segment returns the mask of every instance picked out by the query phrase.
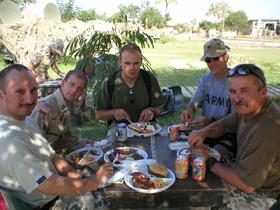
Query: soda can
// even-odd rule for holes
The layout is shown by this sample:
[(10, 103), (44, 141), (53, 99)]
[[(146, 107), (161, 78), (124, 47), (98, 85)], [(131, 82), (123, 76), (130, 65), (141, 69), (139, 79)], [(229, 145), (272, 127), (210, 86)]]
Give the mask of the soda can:
[(180, 155), (176, 158), (175, 163), (175, 173), (177, 178), (180, 179), (187, 179), (188, 177), (189, 160), (189, 157), (184, 155)]
[(192, 178), (197, 181), (203, 181), (205, 179), (206, 171), (206, 163), (204, 158), (200, 157), (195, 157), (192, 161)]
[(118, 128), (117, 133), (118, 133), (117, 137), (118, 141), (123, 142), (127, 141), (127, 131), (126, 124), (124, 123), (120, 123), (118, 126)]
[(191, 151), (189, 149), (185, 148), (182, 149), (177, 151), (177, 157), (182, 156), (188, 159), (189, 160), (191, 155)]

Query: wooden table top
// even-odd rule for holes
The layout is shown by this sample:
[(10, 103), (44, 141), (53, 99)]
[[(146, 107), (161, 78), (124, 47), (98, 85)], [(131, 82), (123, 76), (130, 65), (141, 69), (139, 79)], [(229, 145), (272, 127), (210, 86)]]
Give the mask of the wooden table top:
[[(217, 207), (222, 205), (224, 195), (228, 194), (226, 188), (220, 178), (210, 172), (206, 174), (206, 179), (202, 182), (196, 182), (191, 178), (191, 174), (189, 171), (189, 177), (184, 180), (176, 179), (175, 183), (168, 189), (162, 192), (154, 194), (147, 194), (136, 192), (124, 184), (116, 184), (106, 187), (104, 190), (110, 202), (110, 209), (114, 209), (125, 208), (134, 209), (170, 208), (180, 208), (188, 206), (196, 207), (197, 206), (206, 206)], [(138, 137), (129, 138), (127, 142), (123, 143), (117, 142), (115, 146), (130, 146), (142, 149), (146, 151), (149, 159), (155, 159), (159, 162), (162, 163), (174, 172), (175, 172), (175, 167), (176, 151), (173, 151), (168, 148), (169, 140), (169, 136), (158, 136), (148, 138)]]

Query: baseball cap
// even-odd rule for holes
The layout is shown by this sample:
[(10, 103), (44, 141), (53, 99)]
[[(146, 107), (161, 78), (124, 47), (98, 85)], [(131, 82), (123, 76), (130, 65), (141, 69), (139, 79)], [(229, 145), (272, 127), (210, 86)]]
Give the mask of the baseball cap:
[(55, 40), (52, 44), (49, 45), (49, 46), (51, 50), (61, 57), (63, 56), (63, 52), (64, 44), (62, 40), (60, 39)]
[(221, 39), (214, 38), (205, 43), (203, 47), (204, 49), (204, 54), (201, 59), (203, 61), (204, 61), (206, 57), (213, 58), (218, 57), (230, 51), (230, 47), (229, 47), (226, 45), (224, 43)]

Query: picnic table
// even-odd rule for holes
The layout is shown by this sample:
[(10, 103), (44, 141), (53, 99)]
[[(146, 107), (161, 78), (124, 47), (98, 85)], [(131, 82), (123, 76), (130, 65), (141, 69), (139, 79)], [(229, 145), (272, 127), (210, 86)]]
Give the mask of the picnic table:
[[(206, 179), (201, 182), (197, 182), (192, 179), (190, 172), (188, 178), (184, 180), (176, 179), (175, 183), (168, 189), (162, 192), (154, 194), (146, 194), (137, 192), (130, 188), (124, 184), (114, 184), (105, 188), (104, 191), (110, 203), (110, 209), (143, 209), (166, 208), (179, 209), (190, 207), (211, 207), (211, 209), (219, 209), (223, 203), (223, 199), (227, 194), (227, 190), (223, 182), (215, 175), (210, 172), (206, 174)], [(162, 163), (174, 172), (175, 172), (175, 167), (176, 151), (173, 151), (168, 148), (169, 141), (169, 137), (157, 135), (158, 136), (146, 137), (130, 137), (126, 143), (117, 142), (115, 146), (125, 146), (136, 147), (144, 150), (148, 153), (148, 158), (154, 159), (161, 163)]]

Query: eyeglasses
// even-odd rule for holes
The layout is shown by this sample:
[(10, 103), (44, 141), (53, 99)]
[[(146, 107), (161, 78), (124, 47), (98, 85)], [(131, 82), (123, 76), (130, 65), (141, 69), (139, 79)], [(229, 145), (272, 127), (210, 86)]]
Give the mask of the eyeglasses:
[(207, 63), (209, 63), (213, 61), (218, 61), (220, 57), (219, 55), (218, 57), (210, 58), (211, 57), (206, 57), (204, 61)]
[(130, 103), (134, 103), (135, 101), (135, 97), (133, 93), (133, 89), (129, 89), (129, 99)]
[(241, 76), (245, 76), (251, 74), (255, 76), (259, 79), (260, 79), (264, 86), (265, 86), (265, 82), (263, 78), (252, 70), (250, 69), (236, 68), (238, 69), (232, 68), (234, 69), (230, 69), (228, 73), (228, 77), (231, 77), (237, 74), (237, 75)]

